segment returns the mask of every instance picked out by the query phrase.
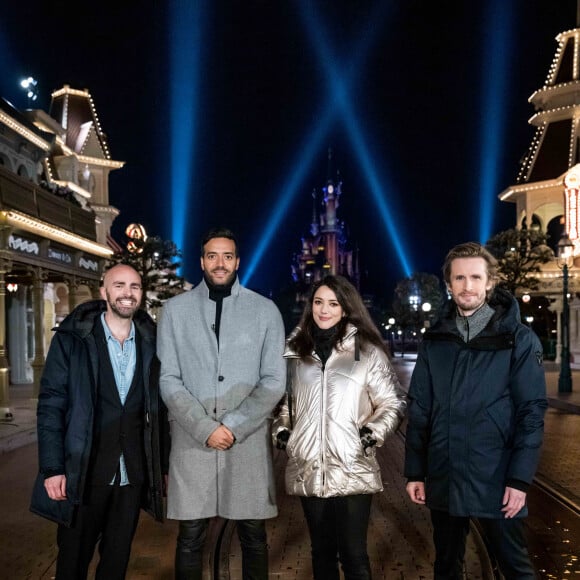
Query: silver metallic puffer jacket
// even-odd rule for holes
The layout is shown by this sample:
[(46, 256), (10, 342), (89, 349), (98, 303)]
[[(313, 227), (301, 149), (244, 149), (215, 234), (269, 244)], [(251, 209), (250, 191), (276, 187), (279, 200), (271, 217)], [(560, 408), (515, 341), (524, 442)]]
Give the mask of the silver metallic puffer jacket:
[(382, 491), (382, 481), (374, 447), (367, 448), (366, 454), (361, 442), (359, 431), (364, 425), (370, 428), (378, 446), (382, 445), (387, 437), (397, 429), (404, 413), (405, 403), (398, 379), (385, 353), (373, 346), (360, 349), (360, 360), (355, 361), (355, 326), (349, 325), (344, 339), (338, 349), (333, 349), (324, 369), (317, 355), (302, 361), (288, 346), (284, 355), (291, 367), (293, 429), (291, 430), (287, 397), (273, 425), (273, 438), (283, 429), (291, 431), (286, 450), (288, 457), (285, 479), (287, 493), (291, 495), (326, 497), (373, 493)]

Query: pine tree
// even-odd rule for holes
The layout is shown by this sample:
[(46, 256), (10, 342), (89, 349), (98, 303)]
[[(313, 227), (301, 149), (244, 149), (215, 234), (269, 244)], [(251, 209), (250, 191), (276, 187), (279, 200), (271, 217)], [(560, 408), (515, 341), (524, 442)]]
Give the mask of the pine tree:
[(177, 274), (181, 264), (182, 253), (172, 240), (164, 240), (158, 236), (131, 239), (123, 251), (113, 255), (109, 262), (109, 267), (121, 263), (130, 265), (138, 271), (142, 278), (143, 293), (144, 299), (141, 307), (151, 312), (160, 308), (165, 300), (185, 291), (185, 280)]
[(515, 295), (520, 291), (529, 291), (537, 289), (539, 285), (539, 279), (534, 275), (541, 271), (540, 265), (548, 262), (554, 258), (554, 253), (546, 244), (547, 238), (546, 234), (538, 229), (511, 229), (500, 232), (492, 237), (487, 243), (486, 247), (498, 261), (500, 281), (498, 285), (502, 286)]

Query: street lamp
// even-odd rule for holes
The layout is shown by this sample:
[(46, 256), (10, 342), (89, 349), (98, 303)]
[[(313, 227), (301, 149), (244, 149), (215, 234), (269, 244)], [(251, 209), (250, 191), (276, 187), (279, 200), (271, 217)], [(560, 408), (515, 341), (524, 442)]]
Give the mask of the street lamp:
[(387, 328), (389, 333), (388, 335), (389, 337), (390, 353), (393, 357), (394, 355), (394, 351), (395, 347), (394, 342), (394, 330), (395, 332), (394, 326), (396, 322), (395, 318), (391, 317), (387, 320), (389, 325)]
[(568, 236), (564, 235), (558, 243), (558, 252), (557, 261), (558, 267), (562, 269), (563, 273), (563, 306), (562, 317), (561, 340), (561, 365), (558, 383), (558, 393), (572, 393), (572, 378), (570, 364), (569, 325), (568, 279), (569, 271), (573, 264), (573, 244)]
[(421, 307), (425, 317), (423, 324), (423, 329), (420, 331), (424, 333), (426, 329), (430, 327), (431, 321), (430, 319), (432, 307), (431, 303), (427, 302), (424, 302)]
[(37, 80), (32, 77), (30, 77), (21, 80), (20, 85), (22, 89), (26, 92), (28, 100), (28, 104), (30, 107), (31, 102), (36, 101), (38, 97), (38, 91), (37, 84), (38, 86)]

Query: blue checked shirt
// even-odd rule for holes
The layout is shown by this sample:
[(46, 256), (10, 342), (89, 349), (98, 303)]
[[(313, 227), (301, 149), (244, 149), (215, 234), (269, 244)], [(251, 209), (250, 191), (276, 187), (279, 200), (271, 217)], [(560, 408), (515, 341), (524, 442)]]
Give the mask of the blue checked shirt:
[[(113, 336), (108, 327), (105, 320), (105, 313), (102, 313), (101, 319), (105, 335), (112, 368), (121, 403), (124, 404), (133, 379), (136, 363), (136, 355), (135, 330), (134, 323), (131, 323), (131, 330), (128, 338), (124, 341), (123, 345)], [(125, 461), (122, 453), (119, 461), (120, 481), (121, 486), (129, 484)], [(111, 484), (115, 483), (113, 478)]]

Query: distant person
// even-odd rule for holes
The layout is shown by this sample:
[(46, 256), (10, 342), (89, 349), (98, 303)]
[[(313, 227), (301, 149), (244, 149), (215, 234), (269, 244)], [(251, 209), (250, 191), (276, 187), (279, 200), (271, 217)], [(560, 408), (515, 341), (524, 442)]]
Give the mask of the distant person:
[(191, 291), (170, 299), (164, 307), (159, 330), (158, 350), (161, 363), (161, 392), (169, 410), (172, 441), (168, 490), (168, 517), (179, 521), (174, 575), (178, 579), (201, 579), (203, 550), (209, 518), (219, 516), (236, 521), (242, 552), (242, 571), (244, 580), (265, 580), (268, 576), (268, 556), (265, 520), (277, 516), (271, 449), (269, 419), (285, 388), (285, 369), (283, 357), (284, 331), (281, 315), (273, 302), (241, 286), (237, 277), (240, 258), (235, 237), (229, 229), (214, 229), (204, 237), (201, 247), (202, 281)]
[(288, 456), (285, 479), (287, 494), (300, 496), (311, 538), (313, 576), (317, 580), (338, 580), (340, 560), (345, 580), (371, 579), (371, 572), (367, 549), (367, 532), (372, 496), (383, 489), (380, 468), (374, 451), (398, 428), (405, 406), (399, 383), (380, 336), (357, 290), (348, 280), (340, 276), (327, 276), (314, 285), (298, 326), (290, 338), (284, 355), (289, 366), (288, 393), (273, 426), (273, 434), (279, 448), (286, 448)]
[(168, 425), (158, 386), (159, 363), (155, 355), (155, 326), (151, 318), (139, 307), (143, 295), (140, 275), (129, 265), (117, 265), (106, 271), (100, 292), (103, 300), (81, 304), (57, 327), (46, 361), (41, 383), (37, 412), (40, 473), (33, 492), (31, 510), (58, 523), (57, 539), (58, 551), (56, 580), (80, 580), (85, 579), (97, 542), (100, 556), (95, 578), (102, 580), (124, 579), (141, 506), (146, 507), (159, 521), (163, 521), (162, 474), (167, 473), (168, 451)]
[(541, 343), (531, 329), (521, 323), (517, 302), (507, 291), (495, 286), (497, 278), (497, 261), (485, 248), (475, 242), (457, 245), (448, 253), (443, 268), (444, 278), (451, 298), (440, 319), (425, 333), (411, 381), (409, 393), (410, 403), (406, 442), (405, 475), (408, 479), (407, 492), (413, 502), (427, 505), (431, 512), (436, 553), (434, 568), (436, 579), (463, 579), (462, 568), (470, 518), (476, 517), (484, 528), (486, 538), (505, 578), (522, 580), (536, 577), (528, 555), (524, 535), (523, 518), (527, 515), (526, 494), (537, 468), (543, 435), (543, 418), (547, 405)]

